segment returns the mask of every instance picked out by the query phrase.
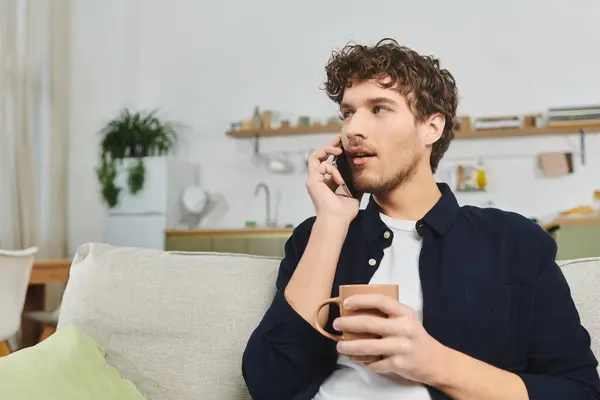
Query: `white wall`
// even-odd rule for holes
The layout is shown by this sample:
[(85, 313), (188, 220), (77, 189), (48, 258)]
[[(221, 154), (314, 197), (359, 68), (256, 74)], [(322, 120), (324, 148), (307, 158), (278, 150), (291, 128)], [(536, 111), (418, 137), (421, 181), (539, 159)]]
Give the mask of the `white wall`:
[[(543, 0), (490, 2), (468, 0), (424, 2), (385, 1), (368, 8), (363, 0), (294, 2), (269, 0), (206, 2), (191, 0), (128, 0), (105, 0), (101, 2), (75, 2), (73, 40), (71, 174), (70, 248), (74, 248), (82, 242), (102, 239), (104, 210), (100, 202), (93, 170), (97, 157), (95, 134), (104, 120), (124, 105), (164, 108), (168, 115), (192, 127), (182, 156), (201, 164), (203, 185), (211, 191), (224, 194), (230, 210), (214, 224), (224, 227), (241, 227), (246, 219), (264, 220), (263, 197), (254, 200), (254, 185), (263, 180), (280, 192), (279, 222), (298, 223), (314, 212), (304, 188), (304, 174), (301, 170), (290, 177), (270, 174), (251, 163), (252, 142), (225, 138), (230, 122), (248, 117), (255, 106), (279, 110), (291, 118), (303, 114), (326, 117), (336, 115), (335, 107), (319, 88), (324, 78), (323, 68), (332, 50), (352, 40), (371, 44), (388, 35), (421, 52), (436, 54), (457, 79), (461, 95), (460, 114), (479, 115), (538, 112), (550, 106), (597, 103), (600, 84), (600, 53), (595, 51), (600, 33), (600, 3), (594, 0), (554, 1)], [(592, 191), (600, 185), (600, 135), (587, 136), (587, 165), (581, 166), (577, 157), (576, 175), (552, 180), (535, 178), (535, 155), (542, 150), (578, 150), (578, 138), (571, 136), (454, 142), (443, 166), (476, 155), (511, 155), (517, 157), (486, 160), (490, 171), (490, 193), (459, 195), (461, 203), (482, 204), (491, 200), (495, 205), (535, 217), (591, 201)], [(277, 138), (262, 140), (264, 151), (307, 151), (328, 140), (327, 134), (310, 137)]]

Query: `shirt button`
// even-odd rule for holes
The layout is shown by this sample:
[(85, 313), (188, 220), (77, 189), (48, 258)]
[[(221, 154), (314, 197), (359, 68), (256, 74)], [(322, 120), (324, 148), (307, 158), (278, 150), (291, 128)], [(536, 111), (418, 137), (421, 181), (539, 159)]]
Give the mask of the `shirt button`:
[(370, 266), (375, 266), (377, 262), (375, 259), (371, 258), (368, 262)]
[(421, 236), (423, 235), (423, 223), (421, 222), (416, 225), (416, 229), (417, 233)]
[(385, 239), (389, 239), (391, 235), (392, 234), (388, 231), (385, 231), (383, 236), (384, 236)]

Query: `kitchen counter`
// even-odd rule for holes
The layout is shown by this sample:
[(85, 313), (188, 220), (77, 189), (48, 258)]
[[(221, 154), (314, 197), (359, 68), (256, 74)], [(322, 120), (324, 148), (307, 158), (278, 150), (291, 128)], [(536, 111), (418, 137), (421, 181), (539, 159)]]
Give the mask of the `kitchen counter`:
[[(279, 227), (275, 228), (263, 227), (249, 227), (247, 228), (217, 228), (195, 229), (168, 229), (164, 232), (166, 236), (183, 236), (206, 237), (225, 237), (270, 236), (288, 236), (293, 232), (293, 228), (287, 228)], [(541, 224), (542, 228), (549, 230), (562, 226), (581, 226), (600, 225), (600, 215), (595, 215), (591, 216), (559, 217), (548, 223)]]
[[(293, 232), (293, 228), (247, 227), (249, 228), (199, 229), (169, 229), (164, 231), (165, 237), (165, 250), (174, 251), (241, 253), (267, 256), (284, 257), (284, 245)], [(540, 224), (555, 240), (558, 246), (557, 259), (561, 260), (585, 257), (593, 257), (600, 256), (600, 215), (590, 215), (588, 216), (571, 216), (559, 217), (548, 223)]]
[(262, 227), (241, 228), (237, 229), (233, 228), (229, 229), (228, 228), (222, 229), (217, 228), (213, 229), (169, 229), (165, 230), (165, 236), (183, 236), (206, 237), (213, 237), (217, 236), (222, 237), (243, 236), (241, 237), (250, 236), (289, 236), (292, 232), (294, 228), (284, 228), (280, 227), (274, 228)]
[(172, 251), (181, 251), (239, 253), (268, 256), (283, 257), (285, 243), (293, 233), (293, 228), (277, 227), (273, 228), (265, 227), (247, 227), (249, 228), (213, 229), (173, 229), (165, 230), (165, 250)]
[[(190, 237), (272, 237), (289, 236), (293, 232), (293, 228), (286, 228), (278, 227), (274, 228), (264, 227), (249, 227), (247, 228), (227, 228), (185, 229), (168, 229), (164, 231), (165, 236)], [(563, 226), (581, 226), (600, 225), (600, 215), (593, 216), (559, 217), (548, 223), (540, 224), (546, 230), (551, 230)]]
[(555, 228), (563, 226), (587, 226), (600, 225), (600, 215), (593, 215), (591, 216), (583, 216), (563, 217), (559, 217), (548, 223), (540, 225), (546, 230), (549, 230)]

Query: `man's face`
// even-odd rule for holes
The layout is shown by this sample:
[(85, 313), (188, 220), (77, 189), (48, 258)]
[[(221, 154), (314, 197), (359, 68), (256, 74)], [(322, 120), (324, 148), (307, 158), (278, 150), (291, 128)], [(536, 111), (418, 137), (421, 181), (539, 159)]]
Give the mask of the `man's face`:
[(424, 161), (429, 165), (429, 151), (424, 139), (427, 123), (417, 123), (404, 97), (392, 88), (383, 88), (374, 80), (353, 83), (351, 88), (346, 88), (340, 109), (343, 120), (342, 135), (342, 142), (348, 161), (353, 173), (354, 185), (359, 191), (376, 194), (392, 190), (400, 185), (414, 174)]

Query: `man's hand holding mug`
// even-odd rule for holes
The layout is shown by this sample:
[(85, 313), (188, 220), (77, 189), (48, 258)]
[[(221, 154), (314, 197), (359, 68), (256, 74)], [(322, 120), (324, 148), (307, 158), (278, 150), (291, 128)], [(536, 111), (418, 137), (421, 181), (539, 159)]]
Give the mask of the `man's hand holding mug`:
[[(315, 326), (320, 333), (338, 342), (337, 348), (339, 353), (349, 356), (352, 360), (364, 363), (370, 370), (384, 374), (394, 374), (406, 379), (427, 384), (431, 384), (436, 380), (445, 364), (444, 359), (448, 349), (428, 334), (412, 309), (398, 301), (398, 286), (389, 284), (343, 285), (339, 288), (340, 296), (326, 301), (315, 312)], [(343, 333), (338, 336), (332, 335), (320, 326), (317, 317), (322, 306), (335, 303), (340, 306), (340, 317), (334, 321), (333, 328)]]

